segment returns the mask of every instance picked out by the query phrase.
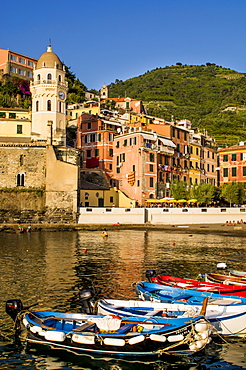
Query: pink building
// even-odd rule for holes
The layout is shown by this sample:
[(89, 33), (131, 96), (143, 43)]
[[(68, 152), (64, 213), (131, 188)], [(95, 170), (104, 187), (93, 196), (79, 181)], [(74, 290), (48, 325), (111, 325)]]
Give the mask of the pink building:
[(130, 198), (137, 201), (142, 206), (147, 198), (156, 198), (157, 193), (158, 171), (158, 157), (161, 152), (171, 156), (174, 154), (174, 144), (167, 138), (161, 137), (152, 132), (132, 130), (130, 132), (115, 137), (114, 144), (114, 176), (117, 180), (118, 188), (125, 193)]
[[(138, 114), (145, 113), (145, 109), (143, 105), (141, 100), (132, 99), (132, 98), (127, 97), (125, 98), (108, 98), (108, 100), (116, 101), (115, 102), (115, 109), (117, 110), (121, 109), (125, 111), (131, 112), (138, 113)], [(105, 104), (107, 99), (103, 99), (102, 101), (101, 99), (101, 105)]]

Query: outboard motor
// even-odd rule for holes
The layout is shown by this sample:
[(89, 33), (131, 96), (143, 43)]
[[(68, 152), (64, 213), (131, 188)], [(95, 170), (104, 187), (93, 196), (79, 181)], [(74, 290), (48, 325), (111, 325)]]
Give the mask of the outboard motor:
[(19, 299), (11, 299), (6, 302), (6, 306), (5, 310), (8, 315), (15, 321), (17, 316), (24, 308), (21, 300)]
[(91, 302), (91, 301), (94, 296), (91, 290), (84, 290), (79, 293), (79, 302), (81, 305), (83, 311), (88, 314), (92, 314), (93, 312), (93, 306)]
[(146, 272), (146, 276), (150, 283), (152, 283), (151, 277), (157, 276), (156, 275), (156, 271), (154, 270), (147, 270)]

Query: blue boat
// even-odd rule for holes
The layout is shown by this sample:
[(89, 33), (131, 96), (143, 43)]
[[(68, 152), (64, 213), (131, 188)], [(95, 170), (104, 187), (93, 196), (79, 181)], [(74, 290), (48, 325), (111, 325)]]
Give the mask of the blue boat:
[(146, 282), (140, 282), (135, 284), (135, 290), (138, 296), (143, 300), (147, 300), (155, 302), (179, 303), (183, 302), (189, 304), (198, 304), (202, 305), (205, 297), (208, 297), (208, 304), (214, 301), (216, 304), (223, 305), (223, 303), (227, 305), (229, 304), (238, 305), (246, 304), (246, 298), (242, 297), (232, 296), (226, 295), (222, 295), (215, 293), (186, 289), (176, 287), (166, 286), (158, 284)]
[(202, 338), (199, 333), (206, 332), (208, 324), (201, 315), (193, 318), (187, 317), (170, 319), (162, 317), (158, 318), (142, 317), (114, 317), (107, 315), (99, 315), (75, 313), (68, 313), (51, 311), (36, 311), (29, 308), (24, 308), (21, 300), (8, 300), (6, 304), (6, 311), (15, 322), (16, 335), (21, 338), (24, 330), (26, 337), (26, 341), (30, 343), (46, 345), (53, 348), (65, 350), (78, 354), (88, 354), (92, 356), (98, 356), (118, 358), (152, 358), (156, 359), (163, 355), (174, 355), (183, 356), (190, 355), (204, 348), (210, 340), (210, 337)]

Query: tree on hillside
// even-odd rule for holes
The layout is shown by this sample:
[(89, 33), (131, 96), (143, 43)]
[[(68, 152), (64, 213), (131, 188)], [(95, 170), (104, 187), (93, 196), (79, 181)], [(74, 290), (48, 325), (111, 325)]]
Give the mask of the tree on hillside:
[(87, 87), (78, 79), (77, 79), (75, 74), (74, 73), (70, 71), (70, 67), (65, 66), (66, 74), (66, 78), (68, 82), (68, 88), (69, 88), (68, 92), (67, 101), (65, 102), (72, 104), (77, 103), (81, 103), (85, 101), (85, 92), (87, 91)]

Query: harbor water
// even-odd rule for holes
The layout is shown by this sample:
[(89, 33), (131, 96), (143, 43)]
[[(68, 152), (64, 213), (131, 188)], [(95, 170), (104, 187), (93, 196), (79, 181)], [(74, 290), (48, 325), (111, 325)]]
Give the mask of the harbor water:
[(15, 341), (12, 320), (5, 314), (5, 303), (7, 299), (20, 298), (26, 306), (36, 304), (35, 309), (40, 310), (79, 311), (77, 297), (80, 290), (95, 288), (99, 291), (101, 297), (124, 299), (136, 299), (133, 284), (138, 281), (145, 280), (145, 270), (152, 269), (165, 274), (191, 278), (196, 278), (201, 272), (216, 272), (216, 263), (225, 262), (234, 269), (246, 270), (246, 259), (245, 238), (232, 235), (205, 234), (169, 233), (164, 231), (122, 230), (113, 230), (108, 232), (108, 238), (103, 238), (100, 231), (54, 231), (42, 230), (29, 233), (1, 232), (0, 237), (0, 362), (0, 369), (23, 369), (27, 370), (42, 369), (106, 369), (110, 370), (175, 369), (203, 370), (208, 369), (246, 369), (246, 340), (240, 339), (225, 340), (221, 338), (214, 340), (202, 351), (191, 357), (184, 358), (172, 357), (163, 357), (158, 361), (149, 363), (145, 362), (129, 362), (124, 360), (95, 358), (87, 356), (79, 356), (61, 351), (47, 348), (34, 348)]

